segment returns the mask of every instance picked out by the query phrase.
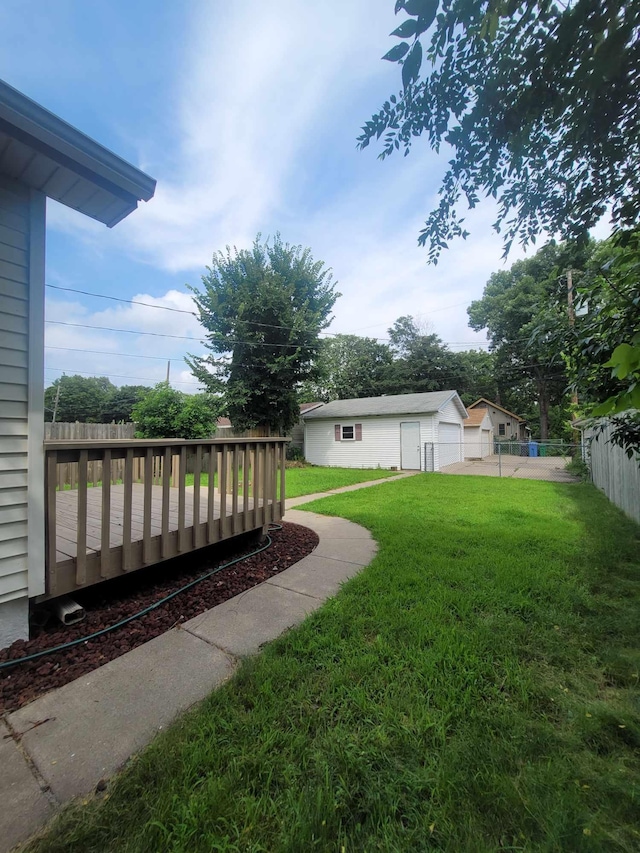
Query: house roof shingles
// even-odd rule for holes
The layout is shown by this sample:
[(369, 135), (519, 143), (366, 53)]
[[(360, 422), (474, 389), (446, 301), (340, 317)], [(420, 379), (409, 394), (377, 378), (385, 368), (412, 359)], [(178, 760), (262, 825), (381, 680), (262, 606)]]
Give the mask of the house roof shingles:
[(486, 409), (482, 408), (478, 408), (476, 409), (468, 409), (468, 419), (463, 426), (468, 427), (476, 427), (481, 425), (484, 419), (488, 414)]
[(450, 390), (445, 391), (350, 399), (333, 401), (303, 414), (304, 420), (355, 417), (433, 413), (438, 411), (451, 400), (454, 399), (463, 417), (467, 417), (467, 413), (458, 396), (456, 391)]

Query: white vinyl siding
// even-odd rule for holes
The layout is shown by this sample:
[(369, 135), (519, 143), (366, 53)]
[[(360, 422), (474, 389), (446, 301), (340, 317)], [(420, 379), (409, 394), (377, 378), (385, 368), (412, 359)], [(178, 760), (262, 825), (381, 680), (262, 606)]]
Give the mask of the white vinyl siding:
[(0, 603), (25, 596), (28, 592), (28, 486), (29, 314), (29, 243), (31, 212), (31, 191), (0, 175)]
[[(407, 420), (406, 416), (388, 416), (384, 417), (364, 417), (326, 420), (312, 419), (305, 423), (305, 455), (307, 460), (313, 464), (332, 467), (401, 469), (401, 457), (400, 423)], [(335, 441), (335, 425), (353, 425), (356, 421), (362, 424), (362, 441)], [(420, 422), (420, 440), (422, 449), (425, 442), (433, 440), (433, 415), (423, 415), (410, 418)], [(421, 449), (421, 468), (424, 462)]]

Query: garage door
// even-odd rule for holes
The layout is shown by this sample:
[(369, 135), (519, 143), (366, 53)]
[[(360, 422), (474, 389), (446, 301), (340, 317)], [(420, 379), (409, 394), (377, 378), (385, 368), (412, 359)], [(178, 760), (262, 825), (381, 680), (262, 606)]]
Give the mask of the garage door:
[(461, 426), (458, 424), (446, 423), (440, 422), (438, 428), (439, 452), (439, 466), (442, 467), (462, 460), (461, 451)]

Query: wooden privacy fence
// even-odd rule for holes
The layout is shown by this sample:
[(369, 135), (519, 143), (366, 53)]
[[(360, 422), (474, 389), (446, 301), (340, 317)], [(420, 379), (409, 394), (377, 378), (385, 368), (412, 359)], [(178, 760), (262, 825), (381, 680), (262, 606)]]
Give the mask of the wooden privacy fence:
[(591, 473), (593, 483), (605, 493), (609, 499), (631, 518), (640, 524), (640, 460), (636, 456), (628, 457), (624, 449), (612, 442), (614, 425), (609, 420), (601, 420), (595, 425), (587, 427), (584, 432), (587, 449), (586, 457)]
[(126, 423), (93, 423), (71, 422), (45, 422), (45, 440), (89, 440), (135, 439), (135, 424), (130, 422)]
[[(194, 440), (127, 440), (69, 442), (63, 441), (45, 442), (46, 464), (46, 592), (42, 599), (64, 594), (266, 526), (283, 517), (285, 494), (285, 452), (288, 439), (279, 438)], [(78, 476), (73, 489), (60, 488), (60, 467), (75, 464)], [(92, 463), (100, 468), (99, 486), (93, 487), (90, 473)], [(187, 470), (193, 469), (193, 486), (186, 486)], [(122, 477), (115, 477), (115, 470), (122, 471)], [(200, 482), (206, 473), (206, 484)]]

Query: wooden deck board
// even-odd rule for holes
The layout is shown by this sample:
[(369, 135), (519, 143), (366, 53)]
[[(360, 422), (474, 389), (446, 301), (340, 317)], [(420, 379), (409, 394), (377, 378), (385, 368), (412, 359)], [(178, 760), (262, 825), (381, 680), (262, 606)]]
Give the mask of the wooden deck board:
[[(47, 458), (45, 482), (46, 504), (46, 591), (36, 601), (73, 593), (90, 586), (221, 542), (234, 536), (265, 530), (271, 520), (280, 520), (284, 506), (278, 499), (276, 483), (282, 471), (286, 441), (277, 436), (240, 439), (209, 439), (201, 441), (165, 440), (106, 440), (102, 442), (46, 442), (45, 447)], [(186, 477), (190, 470), (200, 484), (200, 472), (207, 472), (211, 486), (186, 487)]]
[[(57, 524), (56, 561), (60, 563), (76, 556), (76, 540), (78, 505), (76, 489), (56, 492), (56, 514)], [(87, 554), (99, 553), (101, 549), (102, 497), (101, 488), (89, 488), (87, 492)], [(124, 485), (111, 485), (111, 520), (110, 548), (122, 546), (124, 523)], [(144, 487), (136, 482), (133, 486), (132, 511), (132, 542), (143, 541), (144, 501)], [(160, 535), (162, 530), (162, 511), (163, 501), (162, 486), (152, 486), (151, 519), (151, 536)], [(179, 494), (177, 488), (170, 491), (168, 520), (170, 533), (179, 530)], [(186, 529), (193, 526), (193, 490), (185, 490), (185, 507)], [(208, 521), (208, 492), (202, 489), (199, 510), (199, 519), (201, 524)], [(220, 519), (220, 500), (214, 497), (214, 520)], [(238, 499), (239, 512), (243, 511), (243, 499), (241, 495)], [(253, 498), (248, 498), (247, 507), (253, 509)], [(227, 515), (231, 516), (231, 507), (227, 506)]]

